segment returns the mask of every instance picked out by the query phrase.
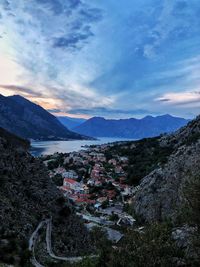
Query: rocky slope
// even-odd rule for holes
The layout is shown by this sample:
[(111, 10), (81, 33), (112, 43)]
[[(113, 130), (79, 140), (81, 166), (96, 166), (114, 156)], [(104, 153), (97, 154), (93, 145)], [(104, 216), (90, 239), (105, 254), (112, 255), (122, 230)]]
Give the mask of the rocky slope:
[(174, 220), (178, 217), (182, 208), (187, 202), (185, 195), (187, 188), (187, 184), (195, 177), (199, 177), (200, 167), (200, 117), (198, 117), (192, 121), (185, 127), (171, 135), (162, 137), (160, 139), (160, 144), (162, 147), (173, 146), (173, 151), (169, 157), (167, 163), (161, 166), (142, 179), (140, 185), (140, 189), (136, 195), (134, 202), (134, 206), (135, 212), (148, 222), (157, 221), (161, 221), (167, 218)]
[[(133, 198), (133, 203), (130, 208), (135, 208), (130, 211), (137, 220), (138, 225), (143, 227), (132, 231), (128, 231), (123, 244), (118, 251), (114, 251), (108, 266), (171, 266), (178, 267), (199, 266), (200, 258), (200, 155), (200, 117), (198, 117), (186, 126), (172, 134), (158, 137), (145, 139), (133, 142), (120, 142), (110, 148), (108, 155), (114, 155), (127, 156), (129, 159), (129, 168), (130, 182), (139, 182), (139, 186), (135, 188), (136, 192)], [(135, 235), (135, 232), (140, 233)]]
[[(27, 141), (20, 139), (2, 129), (0, 131), (0, 221), (0, 262), (5, 261), (10, 262), (10, 256), (14, 262), (18, 262), (21, 254), (27, 246), (27, 242), (30, 236), (41, 220), (52, 215), (56, 235), (54, 235), (54, 251), (59, 254), (76, 254), (83, 253), (86, 247), (89, 254), (91, 251), (91, 244), (90, 239), (82, 223), (74, 214), (68, 204), (67, 200), (63, 198), (59, 191), (49, 177), (47, 171), (43, 165), (39, 160), (32, 157), (26, 150), (27, 145)], [(84, 247), (81, 241), (84, 240)]]
[(188, 147), (181, 147), (174, 153), (170, 156), (168, 161), (166, 165), (161, 168), (155, 170), (144, 178), (140, 184), (140, 190), (135, 197), (134, 206), (136, 213), (149, 222), (166, 220), (164, 219), (169, 218), (175, 220), (178, 215), (180, 210), (183, 206), (184, 202), (184, 195), (185, 185), (187, 181), (190, 181), (191, 177), (195, 177), (199, 173), (200, 169), (200, 142), (199, 142)]
[(181, 146), (182, 145), (190, 145), (193, 143), (194, 143), (199, 140), (200, 136), (200, 116), (197, 117), (197, 118), (189, 122), (186, 126), (181, 128), (177, 131), (170, 135), (162, 137), (160, 141), (161, 145), (165, 146), (172, 145), (176, 148)]
[(87, 138), (75, 133), (70, 131), (59, 122), (57, 118), (38, 105), (37, 105), (18, 95), (7, 97), (0, 95), (0, 127), (1, 127), (15, 134), (24, 138), (29, 138), (43, 140), (57, 140), (82, 139)]

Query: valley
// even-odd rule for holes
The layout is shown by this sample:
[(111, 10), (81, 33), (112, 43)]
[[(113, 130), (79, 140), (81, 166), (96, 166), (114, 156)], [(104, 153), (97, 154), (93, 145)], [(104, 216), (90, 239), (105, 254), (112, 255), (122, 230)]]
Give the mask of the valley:
[[(8, 255), (1, 255), (1, 261), (25, 267), (30, 260), (35, 267), (44, 266), (90, 266), (94, 267), (103, 266), (108, 267), (123, 266), (124, 262), (141, 266), (148, 261), (152, 267), (161, 259), (165, 262), (165, 266), (176, 266), (180, 260), (183, 266), (190, 264), (197, 264), (199, 257), (198, 237), (199, 225), (198, 213), (199, 203), (198, 193), (199, 179), (199, 137), (200, 121), (199, 116), (186, 126), (172, 134), (132, 141), (120, 141), (113, 143), (89, 146), (85, 149), (78, 151), (66, 153), (56, 153), (35, 158), (27, 152), (28, 145), (27, 141), (18, 138), (2, 129), (1, 134), (1, 160), (3, 177), (0, 196), (4, 204), (0, 207), (0, 216), (5, 219), (0, 229), (3, 242), (1, 251), (7, 251), (14, 241), (17, 248)], [(25, 242), (26, 254), (22, 253), (18, 247), (21, 242)], [(10, 196), (14, 191), (15, 201)], [(13, 225), (13, 218), (19, 222)], [(152, 259), (150, 250), (155, 252)], [(140, 253), (133, 248), (141, 249)], [(17, 235), (20, 228), (21, 234)], [(165, 253), (161, 254), (164, 247)]]
[(200, 0), (97, 0), (0, 0), (0, 267), (200, 267), (200, 58)]

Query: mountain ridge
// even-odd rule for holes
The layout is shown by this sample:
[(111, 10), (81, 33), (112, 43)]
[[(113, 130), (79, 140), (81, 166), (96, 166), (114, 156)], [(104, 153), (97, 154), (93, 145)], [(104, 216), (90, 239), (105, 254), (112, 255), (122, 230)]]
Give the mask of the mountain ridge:
[(60, 140), (83, 139), (88, 138), (80, 135), (69, 130), (60, 123), (57, 118), (40, 106), (32, 102), (21, 96), (17, 95), (6, 97), (0, 94), (0, 127), (1, 127), (23, 138), (29, 139), (44, 140)]
[(57, 119), (66, 127), (70, 130), (74, 130), (72, 129), (80, 125), (86, 121), (86, 119), (73, 118), (66, 116), (57, 116)]
[(119, 137), (137, 139), (156, 136), (160, 135), (162, 133), (170, 133), (186, 125), (190, 121), (185, 119), (177, 117), (172, 116), (168, 114), (155, 117), (151, 116), (147, 116), (141, 119), (132, 118), (126, 119), (106, 119), (102, 117), (93, 117), (82, 124), (72, 129), (75, 131), (75, 132), (95, 137)]

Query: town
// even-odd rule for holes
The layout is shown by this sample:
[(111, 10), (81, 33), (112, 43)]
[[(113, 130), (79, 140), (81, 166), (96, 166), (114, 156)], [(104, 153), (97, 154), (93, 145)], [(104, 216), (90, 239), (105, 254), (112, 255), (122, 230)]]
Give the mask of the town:
[(126, 171), (129, 161), (128, 157), (120, 156), (116, 154), (112, 155), (109, 152), (110, 147), (114, 144), (104, 144), (106, 145), (93, 146), (87, 147), (78, 152), (66, 153), (58, 153), (41, 157), (44, 163), (47, 167), (49, 171), (49, 175), (63, 194), (71, 203), (75, 207), (77, 215), (81, 216), (85, 222), (86, 227), (90, 230), (94, 227), (102, 227), (107, 231), (108, 239), (114, 242), (118, 242), (124, 235), (118, 230), (134, 225), (135, 220), (128, 210), (131, 205), (135, 194), (138, 189), (138, 186), (134, 187), (127, 184), (127, 175)]

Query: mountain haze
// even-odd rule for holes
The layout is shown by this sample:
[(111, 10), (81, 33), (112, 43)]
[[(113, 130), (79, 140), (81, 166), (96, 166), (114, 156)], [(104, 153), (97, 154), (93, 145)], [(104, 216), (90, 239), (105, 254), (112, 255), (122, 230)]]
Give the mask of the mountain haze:
[(73, 118), (65, 116), (60, 116), (56, 118), (66, 127), (71, 130), (76, 127), (80, 125), (86, 121), (86, 119)]
[(161, 116), (154, 117), (150, 116), (147, 116), (142, 119), (138, 119), (132, 118), (128, 119), (112, 120), (113, 119), (108, 120), (101, 117), (94, 117), (88, 120), (79, 126), (72, 129), (78, 133), (95, 137), (115, 137), (130, 138), (139, 139), (149, 137), (157, 136), (163, 133), (169, 133), (174, 131), (187, 124), (188, 120), (182, 118), (174, 117), (170, 115), (165, 115)]
[(0, 95), (0, 126), (9, 131), (15, 134), (24, 138), (32, 139), (45, 140), (61, 140), (80, 139), (84, 139), (84, 137), (78, 134), (74, 133), (70, 131), (59, 122), (56, 117), (55, 117), (40, 106), (35, 104), (28, 100), (18, 95), (11, 96), (7, 97)]

